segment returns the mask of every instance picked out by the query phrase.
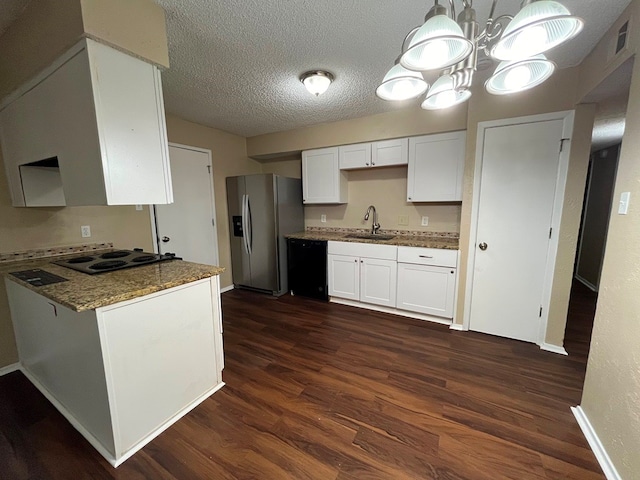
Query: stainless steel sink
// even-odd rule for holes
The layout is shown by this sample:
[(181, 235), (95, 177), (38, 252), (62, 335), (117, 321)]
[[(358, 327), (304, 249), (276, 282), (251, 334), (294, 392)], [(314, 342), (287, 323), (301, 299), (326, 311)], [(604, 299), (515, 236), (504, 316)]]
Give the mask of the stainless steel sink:
[(363, 239), (372, 240), (390, 240), (396, 237), (394, 236), (396, 235), (375, 234), (357, 233), (352, 234), (348, 234), (344, 236), (347, 238)]

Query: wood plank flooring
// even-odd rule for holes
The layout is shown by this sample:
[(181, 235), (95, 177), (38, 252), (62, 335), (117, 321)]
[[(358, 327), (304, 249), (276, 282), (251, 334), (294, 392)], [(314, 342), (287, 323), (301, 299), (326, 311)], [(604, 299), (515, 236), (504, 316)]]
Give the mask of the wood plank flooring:
[(311, 479), (334, 480), (390, 479), (513, 479), (600, 480), (605, 478), (568, 408), (580, 402), (590, 331), (579, 318), (587, 318), (593, 297), (574, 297), (567, 341), (568, 358), (541, 351), (537, 346), (475, 333), (450, 331), (447, 327), (288, 295), (278, 298), (236, 290), (223, 295), (226, 361), (224, 379), (227, 385), (116, 470), (111, 468), (18, 371), (0, 378), (0, 479)]

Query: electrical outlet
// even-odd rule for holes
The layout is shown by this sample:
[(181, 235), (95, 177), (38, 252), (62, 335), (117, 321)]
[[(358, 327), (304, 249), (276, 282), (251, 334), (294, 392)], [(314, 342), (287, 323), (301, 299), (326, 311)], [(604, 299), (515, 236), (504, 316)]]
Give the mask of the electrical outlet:
[(407, 215), (399, 215), (398, 218), (398, 225), (404, 226), (408, 226), (409, 224), (409, 216)]
[(421, 221), (421, 226), (428, 226), (429, 224), (429, 217), (427, 216), (422, 216)]
[(135, 205), (136, 212), (137, 211), (141, 211), (143, 210), (143, 206), (139, 204)]
[(326, 214), (321, 214), (321, 223), (326, 223), (327, 219), (326, 221)]
[(81, 234), (83, 238), (87, 238), (91, 237), (91, 231), (90, 226), (86, 225), (87, 226), (81, 226)]

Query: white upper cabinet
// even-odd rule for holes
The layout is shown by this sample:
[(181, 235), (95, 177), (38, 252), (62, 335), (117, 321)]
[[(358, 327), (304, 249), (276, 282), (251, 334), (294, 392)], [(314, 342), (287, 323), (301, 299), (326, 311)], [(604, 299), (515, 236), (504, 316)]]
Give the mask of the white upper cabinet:
[(372, 145), (372, 166), (384, 166), (407, 165), (408, 161), (408, 152), (409, 138), (397, 139), (374, 142)]
[(347, 181), (346, 174), (340, 171), (338, 147), (331, 147), (322, 149), (303, 151), (302, 158), (303, 203), (307, 204), (338, 204), (347, 202)]
[(345, 170), (401, 165), (406, 165), (408, 162), (408, 138), (397, 139), (367, 143), (339, 146), (339, 161), (340, 169)]
[(339, 168), (344, 170), (349, 169), (356, 169), (370, 167), (372, 159), (372, 147), (371, 143), (365, 143), (361, 144), (347, 145), (338, 147), (339, 157)]
[(409, 158), (407, 196), (408, 202), (447, 202), (462, 201), (462, 188), (465, 154), (466, 131), (448, 133), (409, 138)]
[[(87, 38), (78, 44), (32, 82), (21, 89), (22, 93), (0, 112), (0, 141), (14, 206), (167, 204), (173, 202), (160, 72), (155, 66)], [(23, 171), (34, 167), (48, 168), (46, 177), (39, 175), (39, 183), (26, 186)], [(48, 192), (47, 178), (52, 178), (50, 189), (56, 189), (54, 193)]]

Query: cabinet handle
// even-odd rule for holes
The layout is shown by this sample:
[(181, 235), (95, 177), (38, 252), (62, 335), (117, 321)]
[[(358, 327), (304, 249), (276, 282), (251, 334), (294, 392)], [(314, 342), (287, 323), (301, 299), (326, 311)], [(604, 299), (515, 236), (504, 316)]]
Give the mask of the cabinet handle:
[(371, 165), (374, 166), (375, 166), (375, 164), (372, 160)]
[(363, 260), (360, 260), (360, 263), (363, 263)]
[(408, 200), (412, 200), (412, 198), (410, 197), (408, 197)]
[(369, 163), (364, 164), (367, 166), (369, 166)]
[(357, 259), (353, 261), (356, 263), (359, 261)]
[(420, 258), (432, 259), (433, 257), (434, 256), (419, 255)]
[(451, 269), (451, 274), (454, 274), (456, 272), (452, 270)]
[(57, 309), (56, 305), (50, 302), (46, 302), (53, 307), (54, 315), (55, 316), (57, 317)]

